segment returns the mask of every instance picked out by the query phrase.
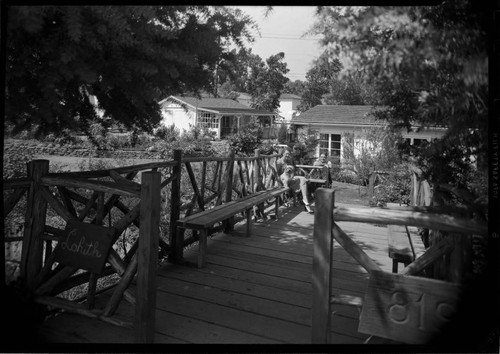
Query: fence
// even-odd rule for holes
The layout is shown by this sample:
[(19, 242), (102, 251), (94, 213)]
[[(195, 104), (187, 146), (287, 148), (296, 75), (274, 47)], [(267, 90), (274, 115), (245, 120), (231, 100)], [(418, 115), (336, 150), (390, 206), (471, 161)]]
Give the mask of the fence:
[[(265, 189), (264, 181), (277, 180), (276, 161), (280, 155), (261, 155), (257, 149), (254, 156), (243, 157), (232, 154), (226, 157), (183, 157), (181, 150), (175, 150), (172, 160), (96, 171), (49, 173), (49, 160), (35, 160), (28, 164), (27, 178), (4, 180), (4, 219), (12, 217), (25, 219), (23, 235), (10, 235), (4, 238), (6, 243), (20, 243), (22, 247), (18, 284), (26, 291), (33, 295), (36, 302), (58, 309), (62, 309), (122, 326), (135, 327), (136, 342), (150, 342), (154, 341), (155, 277), (160, 253), (171, 262), (182, 262), (184, 248), (199, 239), (195, 232), (189, 237), (175, 238), (175, 222), (183, 216)], [(134, 324), (112, 317), (122, 299), (134, 305), (136, 310)], [(87, 296), (70, 301), (60, 294), (83, 284), (87, 285)], [(114, 288), (111, 296), (102, 308), (97, 308), (96, 294)], [(119, 276), (119, 280), (110, 286), (98, 287), (98, 279), (114, 274)], [(136, 278), (136, 293), (129, 287)], [(138, 237), (131, 236), (138, 227)]]
[[(319, 189), (316, 193), (316, 208), (313, 239), (313, 295), (312, 318), (312, 343), (328, 343), (330, 334), (331, 308), (332, 303), (355, 306), (361, 309), (360, 324), (359, 331), (364, 333), (408, 343), (421, 344), (429, 340), (446, 321), (456, 305), (461, 283), (466, 276), (464, 272), (467, 266), (464, 255), (472, 250), (463, 247), (462, 240), (469, 234), (486, 235), (488, 226), (473, 220), (461, 218), (452, 215), (454, 211), (426, 207), (394, 208), (341, 208), (334, 205), (334, 191), (327, 189)], [(426, 252), (409, 265), (399, 274), (385, 273), (335, 222), (344, 221), (379, 224), (414, 226), (450, 232), (450, 234), (428, 248)], [(333, 251), (334, 239), (370, 274), (369, 284), (364, 298), (356, 298), (339, 295), (332, 296), (331, 291)], [(450, 282), (415, 276), (445, 256), (450, 256), (451, 262), (448, 268)]]

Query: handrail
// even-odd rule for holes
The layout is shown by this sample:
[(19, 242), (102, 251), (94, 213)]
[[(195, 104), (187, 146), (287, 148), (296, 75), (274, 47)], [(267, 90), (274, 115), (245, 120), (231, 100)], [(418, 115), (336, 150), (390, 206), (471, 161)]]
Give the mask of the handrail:
[(41, 179), (42, 185), (49, 186), (55, 185), (60, 186), (78, 188), (88, 188), (97, 191), (105, 192), (131, 197), (139, 197), (140, 191), (130, 189), (112, 182), (89, 180), (64, 177), (47, 176)]
[[(312, 343), (328, 343), (330, 335), (331, 305), (335, 303), (346, 304), (360, 307), (362, 302), (360, 298), (355, 301), (337, 296), (331, 297), (331, 276), (333, 257), (333, 242), (334, 238), (369, 274), (378, 274), (382, 269), (334, 222), (343, 221), (396, 225), (414, 226), (460, 233), (483, 235), (487, 232), (487, 227), (475, 221), (460, 219), (450, 215), (438, 214), (435, 209), (433, 213), (411, 210), (396, 210), (376, 208), (334, 207), (334, 190), (324, 188), (320, 188), (315, 192), (316, 208), (313, 236), (313, 262), (312, 275), (313, 291), (312, 314)], [(421, 271), (442, 256), (456, 251), (461, 252), (460, 248), (456, 248), (453, 240), (446, 238), (432, 246), (420, 257), (405, 268), (401, 275), (413, 275)]]
[[(38, 219), (25, 224), (25, 235), (21, 240), (23, 244), (22, 267), (31, 289), (41, 296), (55, 294), (63, 287), (86, 280), (82, 278), (73, 279), (74, 268), (66, 265), (60, 273), (48, 276), (54, 262), (54, 257), (43, 257), (43, 240), (57, 241), (59, 237), (50, 235), (64, 232), (46, 225), (45, 219), (47, 206), (65, 221), (76, 219), (83, 223), (92, 208), (96, 211), (93, 222), (101, 224), (104, 218), (109, 215), (109, 226), (115, 229), (113, 244), (131, 223), (139, 227), (140, 239), (144, 239), (144, 233), (153, 236), (147, 228), (159, 233), (159, 225), (153, 225), (150, 219), (159, 217), (160, 212), (149, 212), (145, 209), (150, 203), (146, 199), (160, 198), (159, 190), (171, 183), (170, 210), (171, 226), (180, 218), (181, 203), (190, 193), (194, 194), (185, 208), (187, 215), (192, 213), (196, 203), (201, 211), (208, 202), (216, 199), (216, 204), (232, 201), (235, 191), (239, 198), (259, 191), (268, 180), (270, 172), (277, 179), (273, 165), (280, 154), (262, 155), (257, 149), (254, 156), (236, 156), (232, 154), (226, 157), (182, 157), (182, 150), (175, 150), (173, 160), (156, 162), (91, 171), (48, 173), (49, 160), (36, 160), (29, 163), (28, 178), (18, 178), (4, 181), (4, 189), (14, 190), (4, 198), (5, 216), (12, 211), (24, 194), (28, 192), (26, 209), (36, 213)], [(102, 319), (109, 320), (123, 296), (137, 304), (146, 301), (151, 295), (140, 296), (136, 299), (127, 294), (129, 277), (137, 271), (145, 276), (142, 281), (151, 284), (143, 289), (155, 287), (151, 277), (155, 268), (157, 256), (154, 252), (162, 242), (154, 240), (154, 244), (145, 247), (141, 253), (150, 252), (149, 256), (141, 261), (136, 250), (138, 243), (131, 247), (124, 259), (112, 248), (108, 258), (111, 268), (121, 276), (120, 285), (115, 290), (116, 295), (109, 300)], [(154, 323), (151, 313), (152, 304), (143, 303), (135, 308), (142, 309), (141, 329), (138, 333), (140, 341), (151, 341), (151, 329)], [(181, 261), (183, 248), (188, 240), (178, 239), (175, 233), (169, 232), (169, 261)], [(134, 182), (134, 178), (139, 171), (148, 171), (142, 177), (155, 174), (157, 180), (153, 187)], [(89, 290), (87, 295), (90, 307), (94, 299), (97, 276), (88, 275)], [(122, 203), (121, 197), (140, 199), (133, 207)], [(187, 185), (181, 196), (181, 182), (185, 177), (184, 172), (188, 172), (186, 182), (191, 182), (191, 188)], [(125, 215), (118, 219), (110, 211), (115, 207)], [(193, 163), (200, 163), (201, 183)], [(37, 197), (43, 207), (32, 207), (33, 201)], [(216, 168), (206, 169), (209, 162), (216, 162)], [(210, 181), (209, 172), (213, 174), (211, 188), (205, 184)], [(85, 206), (77, 211), (74, 201)], [(61, 308), (75, 309), (69, 305), (59, 304)], [(92, 194), (82, 193), (80, 189), (90, 190)], [(164, 167), (172, 168), (166, 172), (158, 169)], [(212, 190), (211, 195), (205, 196), (205, 190)], [(149, 187), (149, 197), (142, 196)], [(53, 250), (53, 243), (48, 244), (49, 250)], [(34, 263), (32, 253), (38, 257)], [(83, 311), (88, 315), (93, 311)], [(110, 194), (106, 201), (105, 194)], [(226, 227), (231, 227), (231, 220)], [(161, 174), (165, 180), (160, 181)], [(138, 268), (133, 262), (138, 262)]]
[(336, 207), (335, 206), (333, 214), (336, 221), (346, 221), (383, 224), (421, 227), (426, 228), (459, 233), (481, 235), (487, 235), (488, 229), (486, 225), (470, 220), (464, 220), (448, 215), (433, 213), (427, 213), (415, 211), (396, 210), (377, 208)]
[[(120, 174), (157, 168), (172, 167), (177, 165), (177, 161), (173, 160), (166, 161), (152, 162), (149, 163), (134, 165), (91, 171), (82, 171), (68, 172), (50, 173), (46, 176), (53, 177), (91, 178), (108, 177), (110, 171), (114, 171)], [(226, 162), (230, 160), (230, 157), (183, 157), (180, 163), (207, 162), (217, 161)], [(17, 180), (8, 180), (4, 181), (4, 189), (15, 188), (23, 186), (29, 187), (25, 184), (29, 183), (29, 179), (21, 179)], [(264, 158), (274, 158), (282, 156), (278, 154), (274, 154), (272, 155), (262, 155), (258, 158), (254, 156), (235, 156), (234, 161), (253, 161)]]
[(3, 190), (13, 189), (22, 188), (26, 188), (30, 187), (32, 180), (29, 178), (17, 178), (13, 179), (7, 179), (3, 180)]
[(320, 166), (318, 165), (302, 165), (299, 164), (295, 165), (295, 167), (300, 168), (304, 168), (319, 169), (323, 169), (323, 167), (327, 166), (325, 165)]
[(366, 270), (370, 273), (374, 271), (383, 271), (361, 248), (340, 228), (334, 221), (332, 228), (332, 232), (333, 236), (338, 243)]
[(108, 177), (111, 170), (121, 174), (137, 171), (174, 166), (178, 163), (175, 161), (160, 161), (158, 162), (154, 162), (142, 164), (119, 167), (115, 167), (107, 169), (90, 171), (61, 172), (57, 173), (50, 173), (46, 176), (55, 177), (61, 177), (84, 178), (91, 178)]

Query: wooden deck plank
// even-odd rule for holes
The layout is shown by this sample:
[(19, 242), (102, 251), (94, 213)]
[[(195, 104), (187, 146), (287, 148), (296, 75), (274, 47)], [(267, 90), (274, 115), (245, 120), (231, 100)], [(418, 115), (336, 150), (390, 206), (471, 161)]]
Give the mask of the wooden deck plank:
[[(254, 223), (253, 235), (245, 238), (245, 221), (237, 224), (232, 234), (213, 234), (208, 241), (207, 267), (200, 269), (180, 265), (166, 264), (158, 270), (157, 282), (158, 286), (155, 337), (156, 343), (286, 343), (307, 344), (311, 342), (312, 246), (313, 216), (304, 212), (298, 207), (281, 207), (279, 220), (271, 218)], [(63, 314), (47, 322), (44, 328), (48, 342), (113, 342), (130, 343), (134, 337), (130, 330), (76, 315)], [(332, 278), (332, 292), (336, 294), (363, 296), (367, 284), (368, 274), (335, 242)], [(338, 222), (339, 226), (359, 244), (382, 268), (390, 271), (391, 263), (387, 255), (386, 227), (346, 222)], [(331, 333), (331, 343), (336, 344), (361, 344), (368, 336), (357, 332), (359, 313), (357, 308), (334, 304)], [(122, 301), (117, 311), (117, 316), (129, 321), (133, 320), (134, 308)], [(185, 251), (185, 260), (196, 260), (197, 246)], [(109, 295), (100, 294), (95, 305), (102, 304)]]
[(302, 325), (267, 316), (240, 310), (233, 307), (227, 307), (212, 303), (209, 306), (205, 300), (198, 300), (181, 296), (164, 293), (158, 296), (158, 308), (170, 312), (184, 315), (189, 317), (196, 318), (225, 327), (237, 330), (241, 332), (252, 334), (271, 340), (276, 340), (283, 343), (301, 343), (305, 344), (309, 343), (309, 337), (303, 334), (310, 331), (310, 327), (306, 325)]

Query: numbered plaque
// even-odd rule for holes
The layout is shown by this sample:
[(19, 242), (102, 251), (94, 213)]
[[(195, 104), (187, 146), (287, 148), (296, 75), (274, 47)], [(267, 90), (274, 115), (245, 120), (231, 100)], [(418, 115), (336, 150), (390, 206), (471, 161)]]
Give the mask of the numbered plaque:
[(443, 325), (451, 319), (455, 311), (460, 295), (461, 287), (457, 284), (432, 279), (382, 272), (372, 272), (370, 278), (360, 318), (359, 332), (411, 344), (426, 344), (434, 335), (438, 334)]
[(92, 224), (88, 224), (72, 220), (69, 220), (64, 231), (64, 235), (58, 244), (55, 250), (55, 260), (60, 263), (91, 271), (98, 274), (102, 273), (106, 260), (110, 250), (115, 229)]

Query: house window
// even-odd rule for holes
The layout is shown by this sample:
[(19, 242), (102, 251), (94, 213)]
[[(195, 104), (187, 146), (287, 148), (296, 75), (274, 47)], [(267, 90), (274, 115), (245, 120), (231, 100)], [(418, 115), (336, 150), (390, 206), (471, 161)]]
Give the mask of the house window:
[(214, 113), (206, 112), (201, 112), (199, 113), (198, 122), (198, 127), (203, 128), (219, 129), (219, 120), (215, 115)]
[(427, 140), (426, 139), (422, 139), (414, 138), (413, 141), (413, 145), (416, 146), (420, 146), (423, 142), (427, 142)]
[(324, 154), (331, 157), (336, 156), (340, 157), (341, 151), (341, 134), (320, 134), (319, 145), (319, 153)]

